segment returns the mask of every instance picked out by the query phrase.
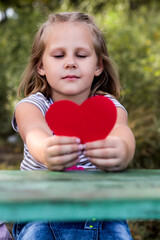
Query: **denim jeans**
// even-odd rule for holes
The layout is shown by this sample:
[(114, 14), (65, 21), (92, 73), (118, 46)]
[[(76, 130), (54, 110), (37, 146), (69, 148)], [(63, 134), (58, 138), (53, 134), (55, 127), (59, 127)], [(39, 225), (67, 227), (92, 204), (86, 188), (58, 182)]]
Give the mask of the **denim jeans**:
[(15, 240), (77, 240), (129, 240), (133, 240), (131, 236), (130, 231), (128, 225), (126, 221), (97, 221), (93, 219), (92, 221), (88, 220), (85, 222), (31, 222), (24, 224), (20, 224), (16, 223), (13, 228), (13, 235)]

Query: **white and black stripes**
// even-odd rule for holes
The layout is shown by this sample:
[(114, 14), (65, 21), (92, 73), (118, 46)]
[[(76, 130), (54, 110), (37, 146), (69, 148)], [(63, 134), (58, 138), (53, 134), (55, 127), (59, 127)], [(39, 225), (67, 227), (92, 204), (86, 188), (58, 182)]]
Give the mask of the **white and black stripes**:
[[(25, 102), (33, 104), (38, 107), (44, 116), (45, 116), (46, 112), (51, 104), (53, 103), (52, 99), (47, 99), (42, 93), (38, 92), (34, 94), (33, 94), (28, 97), (21, 100), (16, 106), (20, 104)], [(23, 170), (47, 170), (46, 166), (34, 159), (29, 152), (27, 147), (25, 143), (24, 145), (24, 155), (23, 159), (21, 163), (20, 169)], [(78, 167), (82, 167), (86, 170), (98, 170), (95, 165), (88, 161), (88, 160), (83, 154), (80, 156), (80, 160), (78, 165), (76, 166)], [(113, 97), (111, 95), (107, 95), (105, 96), (112, 100), (116, 107), (120, 107), (124, 109), (126, 111), (124, 107)], [(12, 123), (13, 129), (16, 131), (18, 131), (17, 122), (16, 124), (15, 113), (13, 116)]]

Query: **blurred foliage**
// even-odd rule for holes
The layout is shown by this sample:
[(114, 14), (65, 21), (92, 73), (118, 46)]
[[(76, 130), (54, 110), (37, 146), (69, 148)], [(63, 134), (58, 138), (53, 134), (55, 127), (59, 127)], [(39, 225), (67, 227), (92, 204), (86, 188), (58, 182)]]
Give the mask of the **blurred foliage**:
[(137, 220), (139, 221), (128, 221), (128, 223), (132, 236), (134, 240), (159, 240), (160, 238), (160, 221), (158, 220), (151, 220), (147, 221), (141, 220)]
[(156, 12), (157, 11), (154, 4), (150, 6), (150, 10), (144, 6), (133, 13), (129, 11), (117, 11), (110, 10), (107, 15), (106, 22), (103, 21), (103, 16), (101, 16), (101, 26), (105, 29), (107, 24), (107, 32), (105, 35), (108, 40), (108, 48), (111, 55), (117, 64), (119, 69), (121, 82), (123, 87), (124, 100), (122, 101), (129, 112), (129, 123), (135, 134), (137, 145), (136, 156), (135, 158), (136, 162), (133, 162), (132, 166), (136, 167), (153, 168), (160, 168), (159, 156), (160, 158), (160, 110), (159, 106), (160, 100), (160, 32), (160, 18)]
[(39, 24), (44, 21), (48, 14), (52, 12), (67, 11), (83, 11), (93, 15), (98, 25), (103, 32), (107, 42), (110, 55), (117, 64), (123, 89), (121, 102), (127, 109), (129, 113), (129, 124), (135, 134), (137, 145), (135, 160), (130, 167), (160, 168), (160, 110), (159, 106), (160, 98), (160, 18), (159, 12), (160, 8), (160, 0), (149, 1), (139, 0), (105, 0), (61, 0), (57, 1), (49, 0), (0, 0), (0, 64), (1, 68), (0, 79), (0, 136), (8, 136), (12, 131), (10, 122), (12, 113), (17, 99), (16, 93), (20, 78), (28, 59), (33, 38)]
[[(159, 106), (160, 100), (160, 17), (159, 13), (160, 9), (160, 0), (67, 0), (0, 0), (0, 66), (1, 68), (0, 77), (0, 136), (1, 168), (19, 168), (19, 164), (22, 158), (16, 146), (10, 147), (5, 142), (1, 143), (1, 137), (6, 137), (12, 133), (11, 123), (11, 118), (15, 104), (17, 100), (16, 92), (20, 81), (20, 77), (26, 65), (34, 35), (39, 24), (44, 21), (48, 14), (52, 12), (67, 11), (81, 11), (86, 12), (94, 16), (97, 23), (104, 33), (107, 43), (110, 55), (116, 63), (118, 67), (123, 90), (122, 93), (121, 102), (126, 108), (129, 114), (129, 124), (133, 131), (136, 138), (137, 146), (135, 159), (130, 167), (139, 168), (160, 168), (160, 110)], [(155, 222), (149, 221), (130, 221), (129, 224), (134, 240), (157, 240), (160, 238), (159, 233), (159, 221)], [(9, 155), (5, 156), (6, 146)]]

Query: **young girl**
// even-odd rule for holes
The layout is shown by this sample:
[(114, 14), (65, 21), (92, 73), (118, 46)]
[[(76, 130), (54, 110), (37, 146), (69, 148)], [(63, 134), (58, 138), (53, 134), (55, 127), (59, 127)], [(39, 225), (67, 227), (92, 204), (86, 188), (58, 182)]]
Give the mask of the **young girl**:
[[(52, 14), (46, 22), (42, 25), (37, 33), (33, 44), (31, 56), (28, 66), (24, 74), (22, 82), (20, 86), (20, 92), (24, 91), (26, 97), (17, 104), (13, 120), (13, 126), (15, 130), (19, 132), (24, 142), (24, 158), (21, 164), (21, 170), (43, 170), (47, 169), (55, 171), (62, 171), (75, 165), (82, 166), (86, 170), (93, 170), (100, 169), (106, 171), (119, 171), (124, 170), (132, 159), (134, 154), (135, 142), (133, 135), (130, 129), (127, 125), (127, 114), (124, 108), (116, 99), (119, 95), (120, 87), (118, 80), (117, 73), (109, 57), (104, 39), (101, 32), (94, 23), (91, 17), (86, 14), (76, 12), (68, 13)], [(118, 115), (116, 123), (112, 131), (106, 139), (89, 142), (83, 145), (78, 138), (74, 137), (60, 136), (55, 136), (49, 128), (45, 120), (45, 114), (50, 105), (56, 101), (63, 100), (70, 100), (78, 104), (80, 104), (88, 98), (97, 94), (104, 95), (111, 99), (116, 106)], [(103, 239), (132, 239), (128, 226), (126, 221), (94, 221), (86, 220), (86, 222), (66, 223), (58, 222), (47, 223), (35, 222), (24, 224), (15, 224), (13, 231), (14, 239), (37, 239), (41, 240), (62, 239), (77, 239), (82, 240)], [(88, 227), (92, 224), (93, 228)]]

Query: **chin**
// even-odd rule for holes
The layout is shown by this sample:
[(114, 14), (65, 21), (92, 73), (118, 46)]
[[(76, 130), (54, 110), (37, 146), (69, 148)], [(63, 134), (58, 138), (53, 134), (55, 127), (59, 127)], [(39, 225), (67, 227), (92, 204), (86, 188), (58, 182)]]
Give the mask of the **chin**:
[(70, 90), (72, 89), (69, 90), (64, 92), (63, 94), (67, 96), (73, 96), (81, 94), (80, 93), (80, 91), (74, 90)]

